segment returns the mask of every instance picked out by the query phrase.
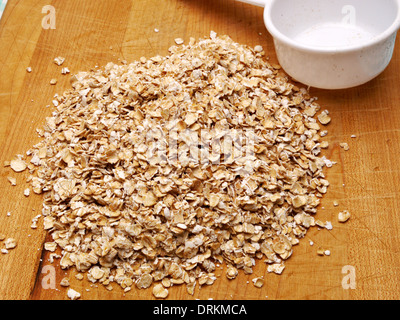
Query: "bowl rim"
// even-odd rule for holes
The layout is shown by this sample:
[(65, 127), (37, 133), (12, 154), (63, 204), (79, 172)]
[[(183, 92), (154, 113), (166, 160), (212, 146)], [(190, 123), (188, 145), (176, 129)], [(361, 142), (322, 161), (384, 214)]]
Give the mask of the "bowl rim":
[(277, 40), (279, 40), (289, 46), (297, 49), (303, 51), (313, 53), (345, 53), (359, 51), (376, 45), (383, 41), (387, 40), (389, 38), (394, 34), (396, 34), (400, 27), (400, 0), (394, 0), (397, 5), (397, 13), (396, 17), (393, 22), (385, 31), (374, 37), (370, 41), (356, 45), (354, 45), (343, 47), (328, 46), (324, 47), (308, 46), (295, 41), (283, 33), (273, 24), (271, 16), (271, 11), (276, 2), (280, 0), (268, 0), (265, 5), (264, 12), (264, 22), (267, 29), (272, 36)]

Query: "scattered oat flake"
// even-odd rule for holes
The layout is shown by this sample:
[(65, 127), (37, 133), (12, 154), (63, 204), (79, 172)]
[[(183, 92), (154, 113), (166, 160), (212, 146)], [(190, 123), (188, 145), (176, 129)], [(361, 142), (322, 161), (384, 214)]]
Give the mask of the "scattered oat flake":
[(149, 191), (149, 193), (148, 191), (144, 197), (144, 201), (143, 202), (144, 206), (148, 207), (152, 207), (153, 206), (157, 203), (158, 199), (154, 194), (153, 192)]
[(153, 295), (157, 298), (161, 299), (165, 299), (168, 295), (169, 293), (167, 289), (163, 287), (164, 286), (160, 283), (158, 283), (154, 285), (153, 290)]
[(60, 66), (65, 62), (65, 58), (60, 56), (58, 58), (57, 56), (54, 60), (54, 63), (58, 65), (59, 66)]
[(254, 51), (259, 53), (263, 51), (264, 50), (262, 46), (260, 45), (258, 45), (254, 47)]
[(68, 298), (72, 300), (76, 300), (80, 298), (81, 296), (81, 294), (73, 289), (71, 287), (69, 290), (68, 288), (67, 294)]
[(183, 44), (184, 42), (185, 41), (181, 38), (176, 38), (175, 41), (176, 44), (179, 45)]
[(263, 287), (264, 283), (264, 278), (262, 277), (255, 277), (257, 278), (253, 278), (252, 281), (255, 287), (259, 288)]
[(349, 211), (348, 210), (344, 210), (344, 211), (339, 212), (338, 217), (338, 221), (342, 223), (344, 223), (348, 221), (350, 219), (351, 215)]
[(332, 223), (330, 221), (326, 221), (325, 224), (325, 228), (328, 230), (332, 230), (333, 228)]
[(17, 182), (16, 178), (12, 177), (8, 176), (10, 177), (7, 177), (8, 180), (12, 186), (16, 186)]
[(238, 274), (238, 272), (237, 268), (233, 267), (234, 266), (229, 266), (227, 269), (226, 273), (226, 277), (231, 280), (236, 278)]
[(83, 280), (84, 277), (82, 273), (77, 273), (75, 276), (76, 279), (79, 280)]
[(348, 144), (346, 143), (340, 143), (340, 147), (344, 149), (346, 151), (348, 151), (350, 149)]
[(62, 67), (61, 73), (64, 75), (71, 73), (70, 72), (69, 68), (65, 67), (63, 69)]
[(17, 241), (13, 238), (6, 238), (8, 239), (4, 240), (4, 244), (6, 249), (14, 249), (17, 245)]
[(57, 247), (57, 243), (55, 242), (46, 242), (44, 245), (44, 249), (48, 251), (54, 252), (55, 251)]
[(322, 111), (320, 115), (318, 117), (319, 122), (324, 125), (326, 125), (330, 123), (331, 121), (331, 117), (330, 117), (328, 112), (325, 110), (326, 111)]
[(334, 200), (333, 203), (333, 204), (335, 207), (339, 206), (339, 204), (338, 200)]
[(285, 268), (286, 267), (282, 264), (280, 263), (276, 263), (274, 264), (268, 265), (267, 270), (268, 272), (272, 272), (277, 274), (281, 274)]
[(271, 65), (274, 69), (279, 70), (282, 68), (281, 65), (273, 63), (271, 63)]
[(50, 81), (50, 85), (56, 85), (58, 81), (57, 79), (51, 79)]
[(187, 284), (187, 290), (188, 294), (193, 295), (194, 295), (195, 288), (196, 286), (196, 282), (194, 281)]
[(60, 281), (60, 285), (63, 287), (69, 287), (70, 285), (69, 279), (68, 278), (64, 278)]
[(29, 197), (30, 193), (30, 189), (28, 188), (27, 187), (24, 191), (24, 195), (27, 197)]
[(20, 172), (24, 171), (27, 167), (27, 165), (24, 160), (20, 159), (15, 159), (10, 161), (10, 167), (16, 172)]
[(153, 281), (153, 277), (149, 274), (144, 274), (137, 280), (136, 285), (139, 289), (145, 289), (151, 286), (151, 285)]
[(323, 141), (320, 143), (320, 147), (324, 149), (325, 149), (329, 147), (329, 142), (327, 141)]
[(92, 282), (96, 282), (96, 281), (101, 279), (103, 278), (105, 274), (105, 270), (104, 270), (98, 266), (95, 266), (91, 268), (88, 273), (88, 277)]
[[(54, 253), (50, 253), (49, 257), (49, 261), (50, 263), (54, 263), (55, 259), (59, 259), (62, 257), (58, 254)], [(28, 236), (30, 236), (29, 234)]]

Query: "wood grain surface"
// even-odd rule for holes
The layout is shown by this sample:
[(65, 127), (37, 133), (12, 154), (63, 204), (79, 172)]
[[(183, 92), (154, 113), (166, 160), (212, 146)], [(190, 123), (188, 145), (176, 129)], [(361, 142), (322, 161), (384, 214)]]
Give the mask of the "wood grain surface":
[[(197, 288), (193, 296), (188, 295), (184, 286), (172, 286), (168, 299), (253, 299), (400, 299), (400, 168), (400, 44), (398, 40), (393, 59), (388, 68), (377, 78), (365, 85), (353, 89), (337, 91), (311, 90), (311, 95), (319, 97), (319, 104), (331, 112), (332, 122), (328, 127), (330, 147), (324, 154), (338, 163), (326, 172), (331, 185), (318, 211), (318, 219), (332, 221), (333, 229), (329, 231), (313, 228), (294, 250), (293, 256), (287, 261), (285, 270), (281, 276), (267, 273), (265, 263), (258, 261), (252, 276), (239, 272), (238, 278), (232, 281), (226, 278), (223, 269), (217, 272), (219, 276), (214, 285)], [(133, 61), (143, 56), (165, 55), (177, 36), (184, 39), (205, 37), (213, 30), (220, 34), (226, 34), (238, 42), (253, 46), (260, 44), (266, 49), (272, 62), (277, 62), (271, 37), (265, 29), (260, 8), (228, 0), (10, 0), (0, 23), (0, 163), (26, 151), (39, 140), (35, 131), (51, 113), (51, 108), (46, 108), (55, 93), (61, 93), (69, 87), (69, 76), (61, 76), (59, 67), (51, 62), (57, 55), (66, 57), (66, 65), (72, 73), (121, 60)], [(81, 281), (74, 278), (75, 270), (60, 270), (58, 263), (50, 264), (43, 245), (47, 236), (40, 221), (38, 230), (31, 229), (31, 219), (41, 212), (41, 197), (37, 195), (23, 196), (27, 173), (17, 175), (8, 168), (0, 166), (0, 233), (17, 239), (19, 245), (7, 254), (0, 254), (0, 299), (67, 299), (66, 288), (59, 286), (62, 277), (69, 277), (72, 288), (81, 293), (84, 300), (154, 299), (150, 290), (133, 289), (125, 294), (116, 284), (111, 292), (100, 285), (96, 287), (85, 279)], [(56, 10), (56, 29), (43, 29), (42, 24), (44, 5), (52, 5)], [(337, 220), (338, 211), (348, 209), (353, 215), (348, 223), (340, 224)], [(355, 289), (346, 287), (346, 266), (355, 272)], [(262, 289), (255, 288), (251, 280), (256, 276), (264, 276), (266, 280)], [(331, 256), (318, 256), (316, 252), (319, 246), (331, 251)], [(17, 177), (17, 185), (13, 186), (6, 180), (9, 175)], [(346, 141), (351, 149), (346, 152), (338, 145)], [(51, 78), (58, 78), (57, 86), (48, 85)], [(55, 287), (47, 280), (54, 271)], [(339, 207), (333, 207), (333, 200), (339, 200)], [(28, 65), (33, 69), (32, 73), (25, 72)]]

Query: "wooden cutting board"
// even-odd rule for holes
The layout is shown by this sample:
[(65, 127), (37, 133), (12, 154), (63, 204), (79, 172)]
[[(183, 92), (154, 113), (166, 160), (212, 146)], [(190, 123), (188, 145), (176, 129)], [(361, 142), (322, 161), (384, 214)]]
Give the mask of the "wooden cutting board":
[[(238, 278), (232, 281), (227, 279), (223, 269), (217, 272), (218, 278), (213, 286), (197, 287), (193, 296), (189, 296), (184, 286), (173, 286), (167, 299), (395, 299), (400, 298), (400, 186), (400, 43), (397, 42), (394, 57), (386, 71), (370, 83), (354, 89), (337, 91), (311, 90), (312, 96), (317, 96), (322, 107), (330, 111), (332, 122), (328, 125), (330, 148), (323, 154), (338, 163), (326, 172), (331, 185), (323, 200), (317, 216), (322, 221), (332, 221), (333, 229), (329, 231), (313, 228), (294, 250), (282, 275), (268, 274), (264, 261), (258, 261), (252, 276), (239, 272)], [(51, 0), (10, 0), (0, 23), (0, 163), (26, 151), (39, 140), (35, 131), (53, 111), (48, 107), (55, 93), (60, 93), (69, 88), (69, 76), (62, 76), (59, 68), (51, 61), (58, 56), (66, 57), (65, 65), (72, 73), (121, 60), (133, 61), (145, 56), (165, 55), (177, 36), (187, 41), (190, 37), (198, 38), (209, 35), (211, 30), (228, 35), (236, 41), (252, 46), (260, 44), (265, 48), (272, 62), (276, 62), (272, 39), (263, 25), (262, 9), (230, 0)], [(116, 284), (110, 292), (101, 285), (97, 287), (85, 280), (76, 280), (74, 270), (60, 270), (57, 261), (50, 265), (48, 253), (42, 249), (46, 236), (40, 219), (38, 229), (31, 229), (31, 221), (41, 210), (41, 197), (36, 195), (24, 196), (26, 174), (17, 175), (8, 168), (0, 166), (0, 233), (17, 239), (19, 245), (7, 254), (0, 254), (0, 299), (67, 299), (66, 289), (60, 286), (61, 279), (68, 276), (72, 288), (81, 293), (83, 299), (154, 299), (150, 290), (133, 289), (125, 294)], [(56, 9), (55, 29), (47, 28), (46, 12), (42, 13), (43, 7), (50, 4)], [(348, 223), (340, 224), (337, 220), (338, 211), (350, 210), (352, 216)], [(263, 275), (266, 280), (262, 289), (253, 287), (252, 278)], [(319, 246), (330, 251), (331, 256), (317, 256)], [(16, 177), (17, 185), (12, 187), (6, 178), (11, 175)], [(347, 141), (351, 150), (345, 151), (338, 145)], [(51, 78), (58, 78), (57, 86), (48, 85)], [(340, 203), (338, 207), (333, 206), (334, 199)], [(25, 72), (30, 65), (32, 73)]]

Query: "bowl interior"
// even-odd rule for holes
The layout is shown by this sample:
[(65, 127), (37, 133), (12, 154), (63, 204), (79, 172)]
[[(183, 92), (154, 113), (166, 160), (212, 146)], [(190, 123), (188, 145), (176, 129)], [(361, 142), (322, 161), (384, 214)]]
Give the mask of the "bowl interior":
[[(301, 45), (318, 48), (340, 48), (351, 47), (365, 44), (372, 41), (391, 28), (395, 22), (398, 23), (399, 0), (328, 0), (279, 0), (271, 2), (266, 19), (266, 24), (282, 37)], [(267, 23), (267, 19), (271, 20)]]

